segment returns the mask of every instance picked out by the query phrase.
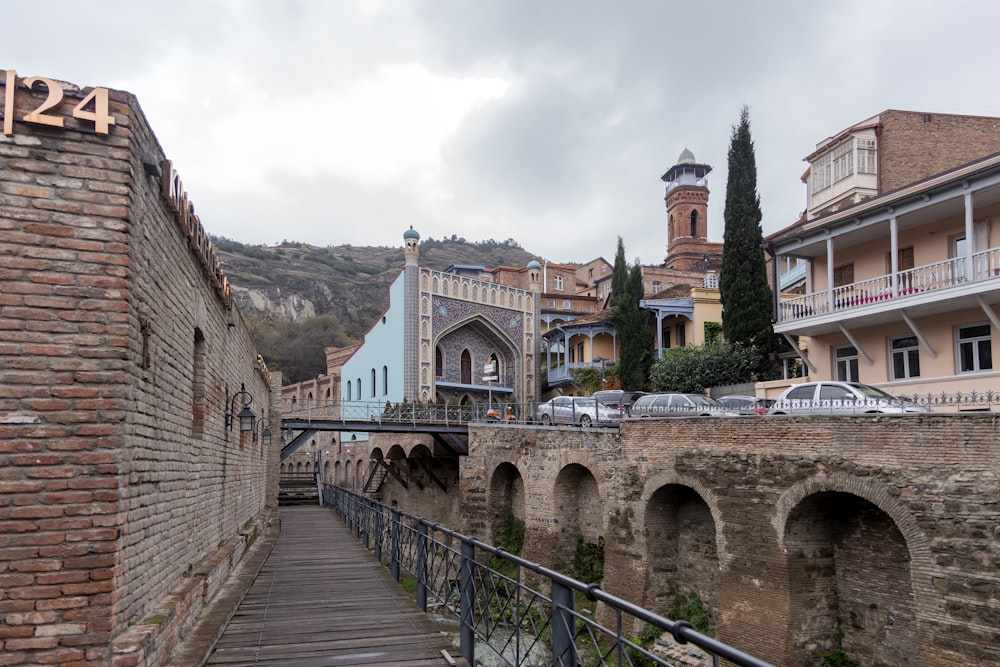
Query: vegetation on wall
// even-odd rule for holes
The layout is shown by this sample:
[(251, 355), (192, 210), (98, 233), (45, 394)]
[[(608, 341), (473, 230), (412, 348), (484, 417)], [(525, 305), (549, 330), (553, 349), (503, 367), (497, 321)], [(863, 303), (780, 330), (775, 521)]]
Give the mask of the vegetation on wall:
[(603, 579), (604, 565), (604, 547), (603, 542), (597, 544), (585, 542), (582, 535), (577, 534), (572, 576), (583, 583), (601, 583)]

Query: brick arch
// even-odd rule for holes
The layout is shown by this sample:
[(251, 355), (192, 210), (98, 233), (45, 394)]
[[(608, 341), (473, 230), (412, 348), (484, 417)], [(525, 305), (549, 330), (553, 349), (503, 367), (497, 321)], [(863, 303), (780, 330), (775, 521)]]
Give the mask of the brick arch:
[(567, 462), (558, 472), (553, 483), (551, 516), (555, 519), (556, 525), (554, 563), (564, 568), (571, 564), (576, 551), (577, 535), (582, 535), (584, 542), (594, 544), (602, 542), (605, 532), (605, 519), (602, 501), (602, 495), (596, 476), (589, 466), (573, 462)]
[(889, 487), (883, 483), (845, 473), (834, 472), (820, 474), (796, 483), (787, 489), (775, 503), (771, 518), (771, 524), (774, 528), (779, 548), (785, 542), (785, 529), (789, 515), (808, 496), (824, 492), (842, 492), (855, 495), (873, 504), (891, 518), (906, 541), (915, 577), (918, 570), (922, 578), (921, 583), (925, 590), (930, 590), (931, 582), (927, 575), (934, 567), (929, 538), (920, 527), (906, 505), (890, 494)]
[(490, 476), (488, 491), (489, 495), (490, 526), (495, 544), (498, 528), (511, 516), (522, 521), (525, 519), (525, 485), (523, 473), (514, 462), (504, 461), (497, 465)]
[(706, 503), (715, 527), (715, 539), (720, 570), (726, 570), (733, 561), (736, 555), (730, 552), (724, 530), (725, 526), (717, 495), (710, 489), (696, 479), (670, 472), (652, 476), (646, 479), (640, 499), (643, 515), (637, 518), (644, 524), (646, 520), (645, 511), (652, 497), (662, 486), (677, 485), (689, 487)]
[[(834, 627), (839, 623), (846, 631), (845, 645), (850, 653), (867, 664), (897, 657), (913, 662), (918, 662), (924, 633), (919, 611), (940, 606), (929, 575), (933, 566), (929, 541), (905, 505), (889, 493), (889, 488), (883, 483), (842, 473), (825, 473), (793, 485), (776, 501), (772, 518), (788, 580), (789, 606), (788, 649), (793, 660), (816, 660), (821, 649), (832, 646)], [(824, 582), (815, 572), (831, 572)], [(839, 582), (846, 576), (852, 584), (844, 588)], [(823, 608), (821, 600), (834, 599), (833, 604)], [(803, 568), (809, 568), (809, 576), (802, 575)], [(827, 628), (826, 634), (816, 628)]]

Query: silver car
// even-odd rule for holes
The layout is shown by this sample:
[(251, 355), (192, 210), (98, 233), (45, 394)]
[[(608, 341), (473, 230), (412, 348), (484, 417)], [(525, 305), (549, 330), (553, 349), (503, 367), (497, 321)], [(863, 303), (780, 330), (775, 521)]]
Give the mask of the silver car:
[(929, 411), (927, 407), (919, 405), (907, 399), (896, 397), (876, 387), (859, 383), (834, 381), (799, 383), (787, 388), (778, 398), (768, 412), (772, 415), (831, 415), (889, 413), (901, 414), (908, 413), (925, 413)]
[(637, 399), (631, 409), (631, 416), (643, 418), (654, 417), (720, 416), (738, 416), (737, 412), (728, 408), (716, 400), (705, 395), (692, 393), (666, 393), (662, 394), (647, 394)]
[(600, 425), (617, 425), (622, 417), (620, 411), (610, 408), (592, 397), (559, 396), (538, 405), (536, 409), (536, 419), (544, 424), (570, 424), (583, 426)]

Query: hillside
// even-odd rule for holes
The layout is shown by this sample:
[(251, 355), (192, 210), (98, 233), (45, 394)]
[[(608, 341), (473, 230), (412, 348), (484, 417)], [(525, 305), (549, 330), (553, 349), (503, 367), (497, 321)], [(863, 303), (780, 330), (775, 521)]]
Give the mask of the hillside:
[[(270, 366), (284, 372), (286, 381), (298, 381), (325, 372), (322, 347), (342, 345), (358, 340), (388, 305), (388, 286), (404, 266), (403, 247), (337, 246), (320, 247), (288, 242), (275, 246), (252, 246), (221, 237), (212, 237), (212, 243), (231, 284), (240, 311), (248, 322), (257, 347)], [(426, 239), (420, 242), (420, 265), (441, 270), (453, 264), (523, 267), (536, 256), (523, 249), (514, 240), (471, 243), (459, 237), (443, 240)]]

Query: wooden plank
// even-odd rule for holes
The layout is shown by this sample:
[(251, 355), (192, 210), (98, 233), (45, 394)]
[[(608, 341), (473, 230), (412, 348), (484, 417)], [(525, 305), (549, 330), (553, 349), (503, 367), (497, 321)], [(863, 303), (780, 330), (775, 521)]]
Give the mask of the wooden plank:
[(303, 505), (280, 508), (281, 535), (267, 562), (223, 633), (206, 665), (222, 667), (282, 665), (286, 667), (363, 666), (404, 667), (445, 666), (450, 664), (442, 651), (446, 651), (457, 665), (468, 667), (449, 636), (439, 630), (392, 577), (329, 508)]

